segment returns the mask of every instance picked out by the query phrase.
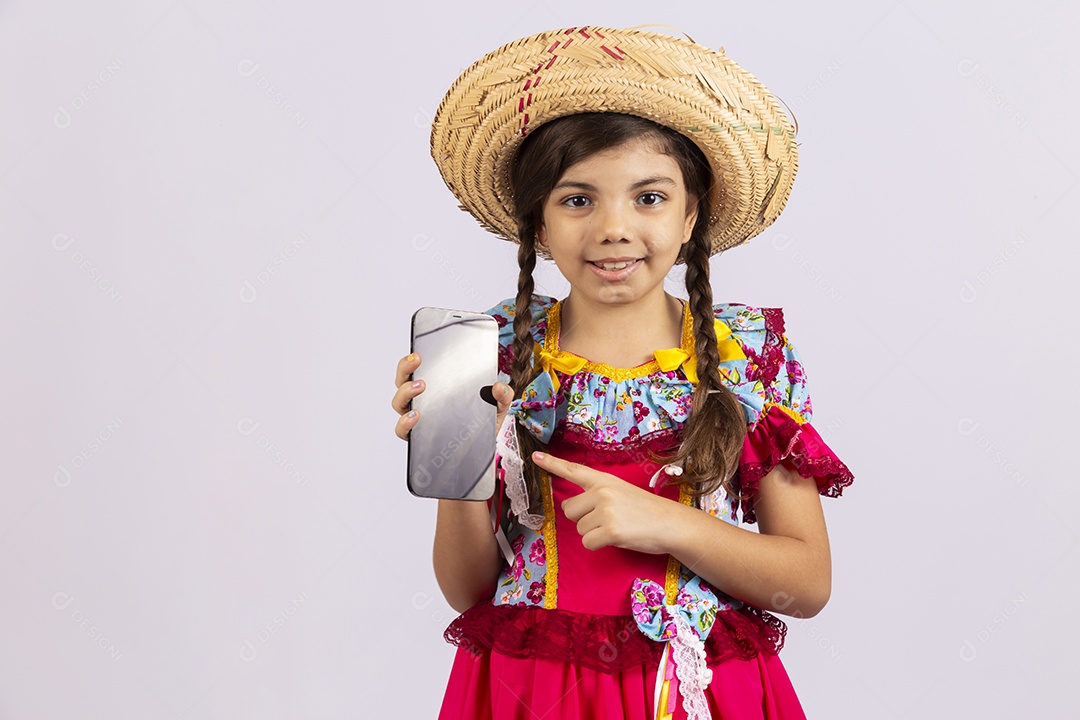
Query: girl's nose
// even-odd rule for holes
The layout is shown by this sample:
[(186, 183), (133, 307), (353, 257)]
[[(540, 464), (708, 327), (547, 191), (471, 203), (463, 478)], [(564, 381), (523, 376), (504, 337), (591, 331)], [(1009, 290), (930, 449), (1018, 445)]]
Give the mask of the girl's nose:
[(596, 217), (596, 239), (602, 241), (620, 241), (628, 238), (631, 228), (631, 221), (629, 215), (629, 210), (619, 203), (602, 206)]

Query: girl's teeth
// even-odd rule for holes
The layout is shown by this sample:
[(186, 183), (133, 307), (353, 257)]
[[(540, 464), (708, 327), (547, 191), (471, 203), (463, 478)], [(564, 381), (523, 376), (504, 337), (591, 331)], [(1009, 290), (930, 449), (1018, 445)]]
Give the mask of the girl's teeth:
[(624, 261), (626, 262), (614, 263), (604, 263), (600, 265), (606, 270), (616, 270), (621, 269), (633, 263), (633, 261)]

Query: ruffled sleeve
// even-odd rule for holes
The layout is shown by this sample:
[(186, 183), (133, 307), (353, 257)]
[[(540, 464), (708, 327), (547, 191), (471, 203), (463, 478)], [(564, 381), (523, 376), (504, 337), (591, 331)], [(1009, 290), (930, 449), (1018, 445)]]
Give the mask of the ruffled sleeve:
[[(715, 305), (716, 317), (732, 328), (734, 337), (742, 344), (746, 360), (720, 362), (720, 372), (742, 403), (747, 414), (748, 430), (740, 460), (738, 478), (742, 494), (754, 497), (761, 479), (783, 460), (803, 477), (815, 479), (821, 496), (838, 497), (854, 478), (850, 470), (825, 443), (811, 423), (813, 412), (806, 374), (799, 351), (785, 334), (783, 311), (779, 308), (756, 308), (739, 304)], [(752, 502), (743, 502), (742, 519), (747, 523), (757, 522)]]
[[(509, 384), (514, 357), (513, 349), (514, 337), (513, 321), (516, 315), (516, 297), (508, 297), (483, 313), (495, 318), (499, 326), (499, 356), (498, 361), (499, 381)], [(532, 332), (534, 343), (542, 345), (546, 333), (547, 313), (557, 300), (552, 297), (534, 294), (531, 299), (530, 308), (532, 315)]]

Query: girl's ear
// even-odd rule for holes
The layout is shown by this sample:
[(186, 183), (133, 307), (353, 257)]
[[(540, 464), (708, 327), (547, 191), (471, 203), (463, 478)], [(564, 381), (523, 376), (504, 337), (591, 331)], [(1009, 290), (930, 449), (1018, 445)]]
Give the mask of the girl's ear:
[(546, 232), (542, 222), (536, 231), (536, 241), (538, 246), (543, 249), (547, 250), (546, 241)]
[(698, 199), (691, 195), (688, 198), (688, 204), (687, 213), (684, 225), (684, 239), (681, 244), (685, 245), (690, 239), (698, 216), (699, 208)]

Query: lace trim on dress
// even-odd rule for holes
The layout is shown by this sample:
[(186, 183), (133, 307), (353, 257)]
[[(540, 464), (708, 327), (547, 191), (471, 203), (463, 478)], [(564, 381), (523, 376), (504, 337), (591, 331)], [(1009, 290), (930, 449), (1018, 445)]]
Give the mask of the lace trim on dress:
[(712, 670), (707, 666), (704, 650), (704, 643), (692, 630), (686, 617), (679, 612), (673, 615), (677, 631), (677, 642), (671, 641), (671, 650), (679, 683), (679, 693), (682, 698), (682, 704), (689, 720), (709, 720), (711, 714), (704, 691), (712, 679)]
[[(525, 605), (494, 605), (489, 601), (482, 601), (455, 619), (443, 634), (447, 642), (477, 654), (493, 650), (509, 657), (546, 659), (576, 664), (613, 674), (644, 664), (658, 665), (665, 647), (642, 634), (633, 616), (596, 615)], [(751, 606), (718, 612), (712, 630), (705, 641), (706, 661), (710, 668), (732, 658), (751, 659), (760, 653), (777, 654), (783, 648), (787, 627), (784, 622), (767, 612)]]
[(680, 426), (660, 429), (641, 435), (636, 427), (632, 427), (628, 438), (617, 442), (603, 442), (595, 440), (593, 436), (595, 431), (582, 425), (566, 422), (559, 430), (566, 441), (583, 447), (604, 457), (625, 458), (628, 452), (644, 452), (651, 449), (659, 454), (673, 450), (680, 441), (686, 427)]
[(785, 359), (783, 348), (783, 335), (785, 327), (782, 308), (761, 308), (765, 327), (765, 339), (760, 355), (750, 353), (754, 358), (758, 371), (756, 379), (760, 379), (766, 387), (773, 384)]
[(545, 517), (529, 512), (530, 499), (524, 476), (523, 465), (516, 434), (516, 415), (507, 411), (499, 431), (497, 442), (497, 463), (504, 473), (505, 490), (511, 505), (511, 509), (523, 526), (536, 530), (541, 529)]

